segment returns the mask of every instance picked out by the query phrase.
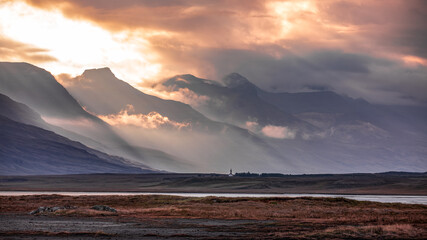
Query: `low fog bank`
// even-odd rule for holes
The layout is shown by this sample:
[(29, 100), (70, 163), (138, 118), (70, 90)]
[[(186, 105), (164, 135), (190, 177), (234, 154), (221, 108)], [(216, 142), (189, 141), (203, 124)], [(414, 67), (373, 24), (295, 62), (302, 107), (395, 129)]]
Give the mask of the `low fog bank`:
[(123, 138), (129, 140), (130, 144), (137, 146), (142, 146), (161, 150), (179, 158), (172, 162), (159, 161), (161, 160), (144, 162), (155, 168), (171, 171), (180, 172), (210, 172), (227, 173), (230, 169), (239, 169), (243, 171), (264, 172), (276, 172), (289, 173), (304, 172), (285, 157), (270, 154), (264, 147), (255, 145), (254, 143), (237, 135), (233, 136), (229, 133), (222, 133), (212, 134), (195, 131), (191, 131), (160, 129), (146, 129), (134, 126), (123, 126), (115, 129)]

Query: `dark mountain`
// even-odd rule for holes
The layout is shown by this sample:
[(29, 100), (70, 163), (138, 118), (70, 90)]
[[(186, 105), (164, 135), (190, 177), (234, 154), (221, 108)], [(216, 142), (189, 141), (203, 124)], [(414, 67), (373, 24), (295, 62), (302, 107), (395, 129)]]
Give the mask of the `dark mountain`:
[[(344, 124), (359, 122), (368, 123), (394, 134), (403, 134), (408, 131), (413, 132), (422, 132), (427, 133), (427, 125), (424, 123), (427, 122), (427, 108), (423, 107), (409, 106), (385, 106), (372, 104), (362, 99), (355, 99), (345, 96), (343, 96), (331, 91), (292, 93), (274, 93), (268, 92), (258, 89), (258, 95), (266, 101), (287, 112), (294, 114), (300, 118), (305, 120), (318, 126), (320, 125), (329, 127)], [(327, 122), (321, 120), (327, 118)]]
[(0, 62), (0, 92), (20, 102), (24, 103), (33, 109), (35, 109), (44, 116), (58, 118), (71, 118), (83, 117), (95, 121), (99, 121), (99, 120), (85, 111), (78, 103), (67, 91), (64, 87), (62, 87), (50, 73), (43, 69), (27, 63), (18, 63)]
[(258, 89), (258, 94), (261, 98), (270, 103), (287, 112), (295, 114), (307, 112), (337, 113), (349, 113), (361, 108), (366, 107), (369, 103), (361, 99), (354, 99), (344, 96), (339, 95), (336, 93), (331, 91), (313, 92), (289, 93), (274, 93), (268, 92)]
[[(0, 115), (1, 115), (17, 122), (35, 126), (54, 132), (60, 135), (67, 135), (72, 136), (76, 139), (84, 139), (88, 142), (90, 142), (94, 145), (99, 146), (98, 148), (102, 149), (107, 147), (93, 140), (50, 124), (46, 123), (39, 114), (24, 104), (16, 102), (4, 95), (0, 93)], [(185, 161), (171, 155), (158, 150), (141, 147), (136, 148), (141, 154), (143, 158), (143, 163), (132, 161), (131, 164), (146, 169), (151, 169), (146, 165), (149, 165), (157, 169), (178, 169), (183, 166), (185, 166)], [(101, 154), (102, 152), (96, 151), (96, 156)], [(102, 155), (108, 156), (106, 153)], [(95, 151), (90, 151), (94, 153)]]
[(251, 134), (246, 130), (226, 123), (213, 121), (203, 115), (187, 104), (171, 100), (166, 100), (141, 92), (122, 80), (116, 78), (109, 68), (96, 69), (86, 70), (82, 75), (66, 83), (67, 88), (76, 99), (86, 108), (90, 111), (98, 115), (103, 115), (116, 114), (125, 109), (127, 105), (132, 105), (135, 114), (148, 114), (151, 112), (156, 112), (173, 121), (184, 123), (190, 123), (191, 129), (205, 131), (209, 133), (215, 133), (222, 132), (239, 135), (241, 137), (249, 139), (257, 144), (266, 145), (261, 140)]
[(0, 94), (0, 115), (1, 115), (15, 121), (20, 122), (26, 124), (42, 127), (47, 127), (47, 125), (38, 113), (33, 110), (24, 104), (20, 103), (14, 101), (6, 95)]
[(300, 138), (287, 137), (283, 128), (277, 127), (250, 129), (288, 158), (297, 166), (305, 172), (369, 172), (395, 170), (422, 171), (426, 168), (427, 162), (427, 138), (425, 132), (425, 116), (419, 108), (374, 105), (362, 99), (355, 99), (337, 94), (331, 91), (323, 92), (297, 93), (272, 93), (262, 90), (240, 75), (234, 73), (225, 77), (222, 83), (197, 78), (191, 75), (180, 75), (164, 82), (165, 89), (173, 92), (187, 89), (200, 96), (205, 96), (206, 102), (194, 106), (198, 110), (211, 117), (233, 123), (246, 121), (256, 122), (258, 126), (274, 125), (279, 126), (291, 126), (291, 130), (298, 129)]
[(17, 122), (0, 115), (0, 161), (1, 165), (0, 172), (1, 175), (33, 175), (56, 174), (98, 173), (135, 173), (154, 172), (150, 169), (142, 169), (131, 165), (123, 158), (111, 156), (93, 149), (87, 147), (79, 143), (38, 127)]
[(212, 118), (238, 125), (245, 126), (246, 122), (255, 122), (260, 126), (272, 125), (277, 126), (284, 126), (300, 132), (311, 131), (317, 130), (315, 127), (305, 122), (269, 103), (258, 97), (257, 93), (258, 88), (241, 75), (234, 73), (227, 76), (223, 79), (225, 86), (219, 84), (212, 81), (198, 78), (191, 75), (182, 75), (176, 76), (164, 82), (163, 85), (174, 91), (179, 91), (179, 89), (188, 89), (200, 96), (205, 96), (209, 99), (205, 103), (195, 106), (201, 112)]
[(24, 104), (16, 102), (4, 95), (0, 93), (0, 161), (1, 163), (0, 174), (5, 175), (48, 174), (100, 173), (137, 173), (152, 172), (153, 170), (141, 164), (137, 167), (125, 159), (120, 157), (112, 156), (90, 148), (78, 142), (70, 140), (55, 133), (42, 128), (53, 128), (53, 126), (44, 122), (39, 114)]
[(205, 123), (209, 121), (201, 114), (193, 109), (188, 105), (180, 102), (169, 100), (164, 100), (157, 97), (146, 94), (136, 89), (127, 83), (115, 77), (109, 68), (103, 68), (99, 69), (93, 69), (87, 70), (80, 76), (66, 83), (67, 90), (84, 106), (91, 112), (101, 115), (114, 114), (119, 112), (124, 109), (128, 104), (132, 104), (136, 113), (147, 114), (151, 112), (156, 112), (174, 121), (180, 122)]
[[(156, 112), (169, 119), (181, 123), (190, 123), (193, 130), (199, 130), (211, 132), (215, 132), (227, 130), (247, 138), (254, 138), (245, 129), (241, 129), (232, 125), (213, 121), (197, 111), (187, 104), (171, 100), (166, 100), (150, 95), (144, 93), (136, 89), (127, 83), (115, 77), (109, 68), (96, 69), (86, 70), (82, 75), (65, 83), (68, 91), (90, 112), (100, 115), (116, 114), (125, 109), (127, 105), (132, 105), (135, 114), (148, 114), (151, 112)], [(255, 142), (260, 140), (253, 139)]]
[(1, 174), (44, 174), (67, 173), (76, 173), (127, 172), (153, 172), (151, 168), (141, 164), (136, 165), (123, 158), (109, 155), (94, 149), (92, 149), (78, 142), (70, 140), (55, 133), (48, 130), (57, 128), (45, 122), (39, 114), (24, 104), (16, 102), (4, 95), (0, 93), (0, 116), (1, 124), (0, 159), (2, 163)]
[[(43, 69), (37, 67), (26, 63), (14, 63), (2, 62), (0, 65), (0, 93), (4, 94), (19, 102), (24, 103), (42, 115), (44, 120), (51, 124), (66, 130), (60, 133), (74, 140), (80, 141), (89, 146), (100, 150), (130, 158), (136, 161), (140, 161), (144, 158), (139, 151), (131, 146), (111, 129), (110, 126), (98, 118), (85, 111), (79, 104), (55, 78), (48, 72)], [(101, 145), (106, 146), (101, 149)], [(98, 144), (94, 143), (94, 139)]]

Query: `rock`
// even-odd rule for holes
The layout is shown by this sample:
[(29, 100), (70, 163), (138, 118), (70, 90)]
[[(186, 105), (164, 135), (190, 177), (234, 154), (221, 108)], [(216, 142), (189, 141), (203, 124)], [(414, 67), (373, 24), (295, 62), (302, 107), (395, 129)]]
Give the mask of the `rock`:
[(59, 207), (54, 207), (50, 209), (52, 210), (50, 211), (54, 212), (63, 208)]
[(96, 205), (90, 208), (95, 210), (102, 211), (106, 211), (115, 212), (116, 214), (117, 210), (111, 207), (103, 205)]
[(29, 214), (34, 215), (40, 213), (49, 212), (53, 212), (63, 209), (74, 209), (77, 207), (68, 206), (58, 207), (60, 206), (56, 206), (54, 207), (40, 207), (37, 209), (30, 212)]
[(30, 212), (29, 214), (32, 215), (42, 212), (44, 212), (45, 207), (39, 207), (39, 208)]

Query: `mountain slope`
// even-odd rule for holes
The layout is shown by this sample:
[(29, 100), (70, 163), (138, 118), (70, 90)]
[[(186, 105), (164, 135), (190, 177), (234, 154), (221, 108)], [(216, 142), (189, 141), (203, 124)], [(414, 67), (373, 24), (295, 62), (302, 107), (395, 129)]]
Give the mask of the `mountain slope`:
[[(0, 93), (4, 94), (19, 102), (24, 103), (42, 115), (44, 120), (51, 124), (67, 130), (60, 133), (74, 140), (80, 141), (91, 147), (99, 148), (101, 146), (87, 139), (93, 139), (106, 147), (99, 149), (109, 153), (115, 154), (138, 161), (141, 161), (143, 157), (139, 151), (131, 146), (111, 129), (110, 126), (98, 118), (85, 111), (78, 103), (56, 79), (48, 72), (42, 69), (27, 63), (18, 63), (0, 62)], [(83, 138), (78, 136), (84, 136)]]
[(20, 103), (14, 101), (6, 95), (0, 94), (0, 114), (12, 120), (26, 124), (42, 127), (46, 127), (47, 125), (38, 113), (33, 110), (24, 104)]
[(224, 120), (231, 123), (240, 124), (250, 121), (255, 120), (261, 125), (270, 125), (298, 127), (304, 127), (309, 129), (310, 125), (264, 101), (257, 96), (257, 87), (249, 82), (246, 78), (234, 72), (223, 79), (226, 85), (225, 87), (208, 80), (197, 78), (191, 75), (180, 75), (170, 79), (163, 83), (164, 86), (170, 87), (174, 90), (184, 89), (186, 88), (199, 95), (206, 96), (213, 101), (207, 101), (207, 107), (199, 107), (210, 116), (215, 116), (215, 118)]
[(117, 157), (111, 156), (89, 148), (83, 145), (41, 128), (17, 122), (0, 115), (0, 162), (1, 166), (0, 171), (0, 175), (25, 175), (64, 174), (87, 173), (138, 173), (151, 172), (153, 170), (137, 168), (125, 163), (124, 159)]
[(125, 105), (132, 104), (136, 113), (147, 114), (154, 111), (174, 121), (181, 122), (191, 122), (193, 123), (200, 122), (204, 123), (210, 121), (201, 114), (194, 110), (188, 105), (180, 102), (169, 100), (164, 100), (154, 96), (148, 95), (136, 89), (127, 83), (121, 80), (116, 78), (109, 68), (95, 69), (85, 70), (83, 74), (75, 79), (66, 82), (66, 88), (77, 100), (91, 112), (97, 113), (99, 115), (103, 115), (117, 113), (124, 109)]
[(241, 75), (234, 73), (227, 76), (223, 79), (225, 86), (219, 84), (212, 81), (198, 78), (191, 75), (182, 75), (176, 76), (164, 82), (162, 86), (166, 86), (169, 91), (179, 91), (183, 89), (187, 89), (196, 94), (208, 98), (204, 103), (198, 103), (195, 107), (203, 113), (212, 118), (245, 127), (249, 124), (255, 125), (261, 128), (268, 126), (272, 126), (285, 127), (299, 135), (305, 132), (309, 132), (316, 131), (316, 127), (282, 110), (258, 97), (257, 93), (258, 88)]
[[(45, 130), (51, 131), (63, 136), (64, 134), (73, 136), (78, 139), (86, 139), (86, 142), (90, 142), (102, 149), (107, 147), (95, 141), (74, 133), (47, 123), (43, 120), (39, 114), (24, 104), (16, 102), (4, 95), (0, 93), (0, 115), (17, 122), (35, 126), (42, 128)], [(144, 160), (144, 163), (132, 161), (131, 164), (145, 169), (150, 169), (147, 165), (151, 166), (157, 169), (178, 169), (183, 166), (185, 166), (185, 161), (176, 157), (158, 150), (142, 147), (138, 147), (137, 150), (141, 153)], [(109, 155), (94, 150), (90, 152), (102, 157)]]
[(372, 104), (362, 99), (355, 99), (330, 91), (295, 93), (274, 93), (268, 92), (258, 89), (258, 94), (261, 98), (283, 110), (294, 114), (300, 118), (304, 119), (310, 122), (315, 121), (319, 122), (322, 117), (333, 121), (333, 125), (341, 125), (356, 121), (368, 123), (394, 134), (401, 135), (406, 131), (427, 133), (427, 127), (425, 123), (427, 120), (427, 116), (422, 114), (427, 112), (427, 108), (412, 106), (384, 106)]
[(98, 120), (82, 109), (75, 99), (62, 87), (50, 73), (43, 69), (27, 63), (20, 63), (0, 62), (0, 92), (18, 101), (23, 103), (36, 110), (44, 116), (59, 118), (69, 118), (84, 117), (95, 121)]
[[(331, 92), (291, 93), (272, 93), (262, 90), (240, 75), (233, 73), (223, 78), (223, 84), (195, 77), (191, 75), (180, 75), (163, 82), (164, 89), (173, 93), (180, 92), (196, 94), (207, 99), (202, 104), (194, 105), (196, 109), (209, 116), (224, 119), (229, 122), (239, 122), (248, 121), (248, 127), (281, 153), (306, 172), (368, 172), (397, 170), (422, 171), (426, 169), (427, 163), (427, 139), (422, 130), (426, 127), (422, 125), (423, 114), (413, 114), (417, 110), (410, 111), (401, 109), (397, 111), (395, 107), (389, 107), (377, 106), (361, 99), (354, 99)], [(298, 129), (301, 134), (297, 138), (292, 135), (286, 135), (288, 129), (279, 127), (285, 126)], [(279, 126), (266, 129), (258, 130), (267, 124)], [(309, 127), (302, 127), (303, 123), (309, 123)]]
[[(261, 166), (260, 159), (268, 159), (275, 162), (280, 162), (284, 165), (290, 165), (289, 161), (257, 136), (244, 129), (225, 123), (211, 120), (198, 112), (188, 105), (177, 101), (166, 100), (153, 96), (148, 95), (134, 88), (124, 81), (117, 79), (108, 68), (86, 70), (82, 75), (64, 82), (67, 89), (85, 108), (114, 125), (117, 131), (134, 145), (156, 148), (182, 158), (190, 160), (194, 167), (186, 171), (197, 171), (197, 165), (204, 171), (223, 171), (228, 168), (250, 162), (258, 161)], [(187, 124), (184, 128), (172, 127), (180, 124)], [(161, 122), (171, 122), (167, 127)], [(230, 165), (234, 166), (224, 167), (223, 164)], [(235, 162), (228, 161), (231, 157)], [(124, 113), (124, 109), (130, 110)]]
[(150, 172), (154, 170), (141, 164), (137, 167), (126, 159), (119, 157), (109, 155), (94, 149), (89, 148), (78, 142), (70, 140), (53, 132), (45, 129), (57, 128), (43, 121), (39, 114), (24, 104), (16, 102), (11, 99), (7, 96), (0, 94), (0, 110), (1, 124), (0, 159), (2, 163), (1, 173), (6, 174), (41, 174), (64, 173), (115, 172)]

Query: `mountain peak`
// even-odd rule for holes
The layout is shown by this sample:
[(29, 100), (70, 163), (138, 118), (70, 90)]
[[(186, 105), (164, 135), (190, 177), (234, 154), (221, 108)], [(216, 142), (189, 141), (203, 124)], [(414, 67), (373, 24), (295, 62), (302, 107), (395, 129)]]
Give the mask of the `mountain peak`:
[(222, 80), (226, 86), (227, 87), (231, 89), (236, 89), (241, 92), (243, 93), (250, 94), (256, 94), (256, 93), (259, 89), (259, 88), (248, 80), (248, 79), (241, 75), (237, 73), (231, 73), (223, 78)]
[(101, 78), (101, 79), (108, 78), (115, 78), (115, 76), (111, 70), (111, 69), (107, 67), (102, 67), (104, 68), (99, 68), (89, 69), (85, 70), (82, 76), (94, 79)]
[(234, 72), (224, 77), (222, 80), (225, 84), (226, 86), (230, 88), (234, 88), (246, 85), (253, 85), (248, 79), (238, 73), (236, 73)]
[(180, 77), (186, 79), (197, 79), (194, 75), (190, 74), (180, 74), (182, 75), (178, 75), (175, 77)]

